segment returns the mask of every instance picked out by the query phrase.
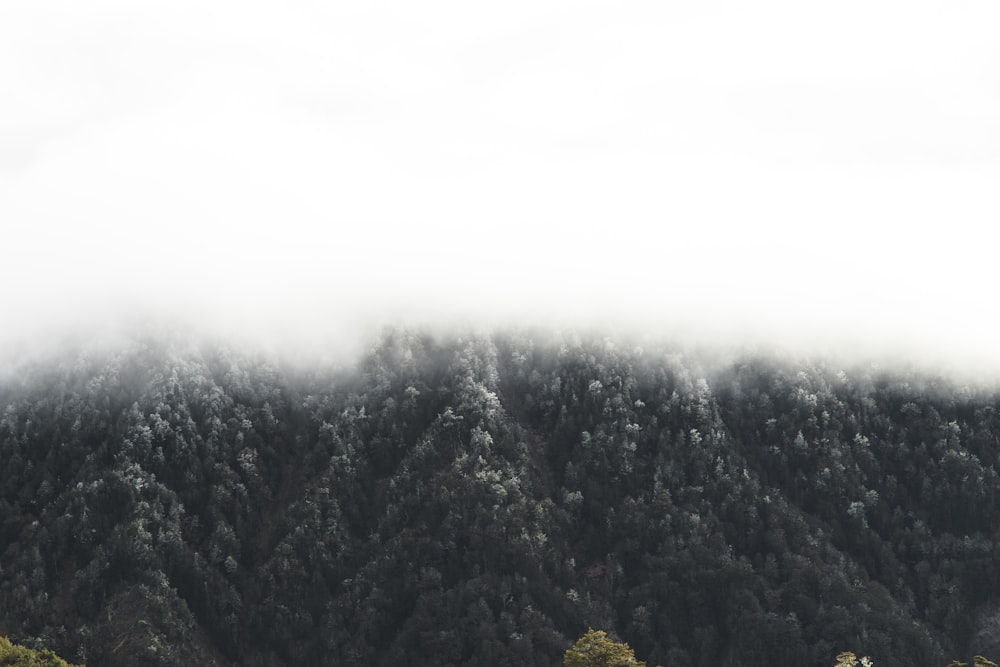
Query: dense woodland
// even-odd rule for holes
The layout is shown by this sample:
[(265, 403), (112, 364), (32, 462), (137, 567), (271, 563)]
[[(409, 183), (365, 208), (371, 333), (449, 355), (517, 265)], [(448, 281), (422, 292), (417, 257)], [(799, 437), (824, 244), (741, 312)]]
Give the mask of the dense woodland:
[(0, 634), (87, 665), (558, 665), (575, 639), (593, 626), (630, 645), (639, 659), (666, 667), (749, 665), (830, 665), (842, 650), (871, 656), (877, 666), (943, 665), (953, 657), (1000, 654), (1000, 515), (996, 495), (1000, 462), (1000, 393), (923, 373), (750, 354), (721, 359), (669, 346), (637, 347), (626, 340), (519, 332), (446, 337), (388, 329), (355, 365), (302, 367), (218, 344), (162, 335), (140, 337), (115, 349), (77, 348), (23, 365), (0, 386)]

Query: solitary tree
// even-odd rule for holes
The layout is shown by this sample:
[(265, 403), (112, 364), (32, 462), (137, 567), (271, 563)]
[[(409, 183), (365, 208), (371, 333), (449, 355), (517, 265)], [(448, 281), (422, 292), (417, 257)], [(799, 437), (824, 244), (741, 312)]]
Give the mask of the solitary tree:
[(605, 632), (589, 629), (571, 648), (566, 651), (564, 658), (564, 667), (645, 667), (645, 663), (637, 661), (634, 656), (634, 651), (625, 643), (616, 643), (610, 640)]
[(12, 643), (6, 637), (0, 636), (0, 665), (12, 667), (74, 667), (49, 650), (45, 649), (37, 651)]

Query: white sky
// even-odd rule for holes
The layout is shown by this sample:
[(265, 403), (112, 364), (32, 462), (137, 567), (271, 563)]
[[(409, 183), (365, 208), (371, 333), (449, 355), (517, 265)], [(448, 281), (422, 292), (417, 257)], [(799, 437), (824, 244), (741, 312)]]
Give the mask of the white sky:
[(915, 346), (921, 355), (961, 356), (999, 365), (996, 259), (1000, 213), (1000, 4), (993, 0), (839, 2), (679, 0), (663, 1), (349, 2), (51, 2), (4, 0), (0, 16), (0, 330), (18, 335), (127, 312), (189, 313), (210, 322), (300, 333), (379, 319), (622, 322), (648, 329), (679, 327), (697, 333)]

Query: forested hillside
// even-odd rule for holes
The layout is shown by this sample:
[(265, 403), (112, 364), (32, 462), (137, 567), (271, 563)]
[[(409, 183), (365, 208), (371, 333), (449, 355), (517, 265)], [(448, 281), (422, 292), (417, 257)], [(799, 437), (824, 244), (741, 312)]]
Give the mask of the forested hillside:
[(0, 386), (0, 634), (90, 665), (557, 665), (574, 640), (593, 626), (627, 642), (650, 666), (827, 665), (844, 649), (871, 656), (877, 666), (944, 665), (951, 657), (1000, 654), (1000, 510), (996, 503), (1000, 394), (919, 373), (746, 355), (725, 362), (667, 347), (638, 348), (623, 340), (515, 333), (444, 338), (391, 329), (352, 368), (296, 367), (220, 345), (163, 336), (143, 337), (112, 351), (81, 348), (24, 366)]

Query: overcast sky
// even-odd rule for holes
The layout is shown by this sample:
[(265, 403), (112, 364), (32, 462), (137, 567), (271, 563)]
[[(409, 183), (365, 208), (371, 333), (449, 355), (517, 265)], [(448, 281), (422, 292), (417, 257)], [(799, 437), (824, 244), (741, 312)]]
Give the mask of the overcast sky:
[(10, 336), (128, 312), (195, 313), (203, 320), (302, 333), (339, 323), (385, 319), (623, 322), (649, 330), (679, 326), (696, 332), (911, 345), (925, 355), (963, 355), (998, 362), (997, 227), (1000, 216), (1000, 4), (993, 0), (836, 2), (678, 0), (650, 2), (517, 1), (495, 2), (50, 2), (7, 0), (0, 7), (0, 325)]

